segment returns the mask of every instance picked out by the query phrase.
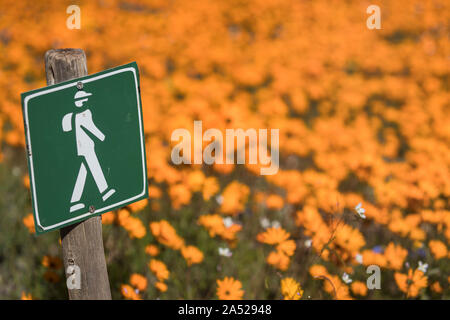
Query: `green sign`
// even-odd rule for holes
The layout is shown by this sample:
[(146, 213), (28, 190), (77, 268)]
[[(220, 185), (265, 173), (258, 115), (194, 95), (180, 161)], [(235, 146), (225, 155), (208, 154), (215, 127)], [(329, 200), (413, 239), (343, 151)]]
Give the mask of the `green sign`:
[(21, 94), (27, 147), (31, 195), (36, 229), (38, 234), (57, 229), (124, 206), (142, 199), (148, 197), (148, 187), (138, 68), (136, 62), (94, 74)]

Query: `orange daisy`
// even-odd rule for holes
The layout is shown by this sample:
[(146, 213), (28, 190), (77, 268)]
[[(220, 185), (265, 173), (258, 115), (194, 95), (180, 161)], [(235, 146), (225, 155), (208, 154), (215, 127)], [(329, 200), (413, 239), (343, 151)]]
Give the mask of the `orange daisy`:
[(236, 280), (232, 277), (226, 277), (222, 280), (217, 279), (217, 296), (218, 296), (220, 300), (241, 300), (244, 294), (244, 292), (242, 289), (242, 285), (240, 281)]

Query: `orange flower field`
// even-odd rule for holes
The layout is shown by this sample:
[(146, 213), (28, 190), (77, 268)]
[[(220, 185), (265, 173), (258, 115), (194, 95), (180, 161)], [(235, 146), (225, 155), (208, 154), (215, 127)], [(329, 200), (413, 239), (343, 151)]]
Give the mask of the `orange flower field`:
[[(139, 66), (150, 198), (102, 215), (104, 247), (113, 299), (450, 299), (450, 1), (440, 0), (341, 1), (271, 0), (167, 1), (159, 0), (23, 1), (1, 0), (0, 5), (0, 295), (0, 299), (67, 299), (67, 290), (58, 231), (35, 236), (30, 194), (20, 93), (46, 86), (44, 56), (47, 49), (78, 48), (85, 50), (89, 74), (135, 61)], [(274, 175), (260, 175), (263, 164), (174, 164), (171, 159), (172, 148), (179, 142), (171, 139), (173, 130), (183, 128), (194, 134), (194, 121), (202, 121), (203, 131), (215, 127), (225, 134), (225, 129), (279, 129), (279, 169)], [(66, 8), (73, 3), (81, 8), (81, 29), (68, 29)], [(381, 8), (381, 29), (368, 29), (366, 8), (373, 3)], [(249, 144), (239, 145), (249, 151)]]

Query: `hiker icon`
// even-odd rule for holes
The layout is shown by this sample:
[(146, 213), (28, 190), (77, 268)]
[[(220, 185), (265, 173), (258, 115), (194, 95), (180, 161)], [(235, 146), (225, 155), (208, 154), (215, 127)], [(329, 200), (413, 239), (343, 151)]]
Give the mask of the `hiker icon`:
[[(71, 132), (74, 126), (77, 151), (77, 155), (82, 158), (78, 174), (72, 194), (70, 212), (73, 212), (85, 208), (84, 204), (80, 202), (86, 182), (87, 172), (87, 168), (91, 172), (98, 189), (102, 196), (102, 200), (105, 201), (115, 193), (115, 189), (108, 189), (108, 185), (95, 152), (95, 142), (88, 133), (95, 137), (101, 141), (105, 141), (105, 136), (97, 127), (93, 122), (91, 110), (87, 108), (85, 110), (77, 113), (69, 113), (64, 116), (62, 120), (62, 127), (64, 132)], [(79, 89), (74, 96), (76, 107), (81, 108), (92, 94)]]

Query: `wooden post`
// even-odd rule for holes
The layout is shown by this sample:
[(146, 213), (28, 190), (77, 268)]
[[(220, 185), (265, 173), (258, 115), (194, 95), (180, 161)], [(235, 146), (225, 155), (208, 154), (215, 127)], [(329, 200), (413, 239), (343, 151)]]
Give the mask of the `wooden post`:
[[(111, 300), (111, 294), (103, 246), (101, 216), (96, 216), (87, 220), (61, 229), (60, 232), (62, 244), (63, 259), (65, 270), (71, 265), (75, 265), (80, 268), (81, 278), (81, 289), (68, 289), (69, 295), (69, 299), (74, 300), (96, 299)], [(45, 65), (47, 85), (52, 85), (57, 83), (87, 75), (86, 57), (84, 51), (80, 49), (59, 49), (47, 51), (45, 55)]]

